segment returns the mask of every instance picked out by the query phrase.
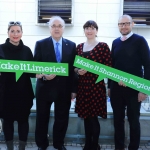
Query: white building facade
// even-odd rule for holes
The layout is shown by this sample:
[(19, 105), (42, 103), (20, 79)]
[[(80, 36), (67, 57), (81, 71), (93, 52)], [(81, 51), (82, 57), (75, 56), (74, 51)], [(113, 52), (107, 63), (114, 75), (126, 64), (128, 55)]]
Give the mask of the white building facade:
[[(73, 8), (73, 15), (72, 19), (73, 21), (73, 25), (71, 26), (66, 26), (64, 34), (64, 38), (67, 38), (73, 41), (77, 44), (78, 44), (85, 41), (85, 38), (83, 30), (83, 24), (88, 20), (92, 20), (96, 21), (99, 27), (98, 36), (98, 40), (102, 42), (106, 42), (109, 46), (111, 48), (112, 41), (119, 36), (120, 36), (117, 25), (119, 16), (121, 16), (123, 11), (123, 0), (72, 0)], [(29, 46), (33, 52), (34, 50), (35, 42), (38, 40), (48, 37), (50, 35), (48, 26), (40, 26), (36, 24), (37, 12), (37, 1), (39, 0), (0, 0), (0, 44), (4, 43), (7, 37), (7, 32), (8, 22), (11, 21), (18, 21), (22, 22), (23, 28), (23, 35), (22, 39), (25, 45)], [(150, 46), (150, 26), (149, 28), (139, 27), (134, 27), (133, 32), (141, 35), (144, 36), (149, 44)]]

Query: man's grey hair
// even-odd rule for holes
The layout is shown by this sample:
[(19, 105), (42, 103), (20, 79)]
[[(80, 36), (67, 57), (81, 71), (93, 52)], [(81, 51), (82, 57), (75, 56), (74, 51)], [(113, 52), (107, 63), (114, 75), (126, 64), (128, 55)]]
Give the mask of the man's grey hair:
[(123, 18), (129, 18), (132, 23), (133, 21), (133, 20), (131, 16), (126, 14), (121, 16), (120, 16), (118, 21)]
[(48, 23), (50, 28), (52, 26), (54, 21), (57, 20), (59, 20), (61, 23), (64, 29), (65, 27), (65, 21), (59, 16), (52, 16)]

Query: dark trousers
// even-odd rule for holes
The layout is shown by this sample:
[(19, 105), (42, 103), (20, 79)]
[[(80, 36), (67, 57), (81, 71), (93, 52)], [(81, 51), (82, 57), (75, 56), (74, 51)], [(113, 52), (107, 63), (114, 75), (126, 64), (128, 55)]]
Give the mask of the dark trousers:
[(127, 115), (130, 128), (130, 142), (128, 148), (129, 149), (136, 150), (139, 148), (140, 140), (140, 125), (139, 121), (140, 113), (141, 102), (138, 102), (138, 93), (136, 94), (129, 93), (130, 90), (123, 89), (127, 87), (121, 87), (117, 88), (117, 87), (111, 90), (111, 103), (113, 111), (114, 119), (114, 125), (115, 133), (114, 137), (115, 143), (115, 149), (123, 149), (124, 147), (125, 133), (124, 128), (125, 110), (127, 111)]
[[(68, 127), (69, 113), (71, 101), (71, 99), (68, 100), (64, 99), (57, 99), (54, 103), (54, 117), (53, 134), (53, 144), (54, 148), (58, 149), (59, 148), (64, 144), (64, 140), (67, 128)], [(47, 135), (48, 133), (48, 127), (50, 114), (50, 110), (52, 102), (51, 101), (37, 98), (36, 101), (37, 112), (36, 121), (36, 125), (35, 138), (37, 146), (43, 148), (41, 149), (45, 149), (48, 147), (49, 143)]]
[[(3, 128), (5, 139), (6, 141), (10, 141), (13, 140), (14, 132), (14, 121), (16, 120), (4, 119), (3, 122)], [(19, 121), (21, 120), (17, 120), (18, 124), (18, 128), (19, 140), (22, 141), (26, 142), (27, 140), (27, 139), (29, 128), (28, 118), (24, 120)]]

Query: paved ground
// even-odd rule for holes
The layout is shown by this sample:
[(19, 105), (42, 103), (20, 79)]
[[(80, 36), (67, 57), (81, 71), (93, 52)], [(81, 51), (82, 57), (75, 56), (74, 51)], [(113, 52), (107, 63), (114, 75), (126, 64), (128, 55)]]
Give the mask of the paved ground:
[[(65, 144), (65, 146), (67, 149), (68, 150), (82, 150), (83, 148), (83, 144), (82, 144), (69, 143)], [(37, 150), (37, 146), (36, 146), (35, 142), (28, 142), (26, 148), (26, 150)], [(108, 145), (110, 144), (105, 145), (107, 144), (102, 144), (101, 146), (101, 150), (114, 150), (114, 145)], [(146, 144), (141, 144), (139, 150), (150, 150), (150, 145)], [(6, 146), (4, 142), (0, 142), (0, 150), (6, 150)], [(14, 141), (14, 150), (18, 150), (18, 142)], [(49, 150), (57, 150), (53, 148), (53, 146), (50, 146), (46, 149)]]
[[(83, 150), (83, 148), (84, 144), (67, 143), (65, 143), (65, 144), (65, 148), (66, 146), (67, 150)], [(143, 106), (141, 110), (141, 113), (148, 114), (150, 113), (150, 97), (149, 95), (148, 110), (147, 107), (146, 103), (141, 106)], [(28, 142), (26, 146), (26, 150), (37, 150), (37, 147), (34, 141), (30, 142), (32, 141)], [(101, 144), (100, 142), (101, 148), (101, 150), (114, 150), (114, 145), (112, 144)], [(149, 145), (147, 141), (147, 143), (142, 143), (140, 146), (139, 150), (150, 150), (150, 143), (149, 141)], [(6, 146), (4, 142), (2, 141), (0, 141), (0, 150), (6, 150)], [(14, 141), (14, 150), (18, 150), (18, 142), (16, 141)], [(112, 110), (110, 104), (108, 104), (108, 112), (112, 112)], [(70, 110), (72, 112), (74, 112), (74, 104), (73, 102)], [(57, 150), (53, 148), (53, 146), (50, 146), (46, 149), (49, 150)], [(0, 128), (0, 132), (2, 129), (3, 128)], [(52, 145), (51, 142), (50, 145)], [(35, 109), (34, 107), (33, 109)], [(35, 108), (35, 105), (34, 106)]]

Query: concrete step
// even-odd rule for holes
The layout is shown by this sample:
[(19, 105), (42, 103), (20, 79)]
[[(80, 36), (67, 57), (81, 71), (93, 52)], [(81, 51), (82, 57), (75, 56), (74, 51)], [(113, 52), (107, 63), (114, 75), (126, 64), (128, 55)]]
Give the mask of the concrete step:
[[(75, 112), (74, 114), (74, 103), (73, 101), (70, 110), (70, 115), (68, 129), (66, 135), (65, 142), (69, 142), (79, 144), (83, 144), (84, 142), (84, 137), (85, 139), (84, 132), (83, 119), (79, 118)], [(101, 125), (101, 133), (99, 139), (100, 143), (108, 143), (113, 144), (113, 135), (114, 135), (113, 118), (112, 109), (109, 101), (107, 104), (108, 115), (108, 119), (105, 119), (99, 118), (99, 121)], [(147, 144), (150, 140), (150, 132), (150, 112), (145, 111), (142, 106), (141, 109), (141, 115), (140, 119), (141, 127), (141, 142), (147, 142)], [(29, 132), (28, 139), (34, 141), (35, 128), (36, 116), (36, 108), (35, 99), (29, 119)], [(54, 119), (54, 106), (52, 105), (51, 109), (49, 127), (49, 138), (51, 142), (52, 140), (52, 131)], [(125, 118), (125, 130), (126, 142), (130, 141), (129, 140), (129, 127), (127, 118)], [(15, 134), (14, 136), (17, 140), (18, 136), (17, 129), (17, 124), (15, 121)], [(4, 140), (3, 131), (0, 136), (0, 141)]]

